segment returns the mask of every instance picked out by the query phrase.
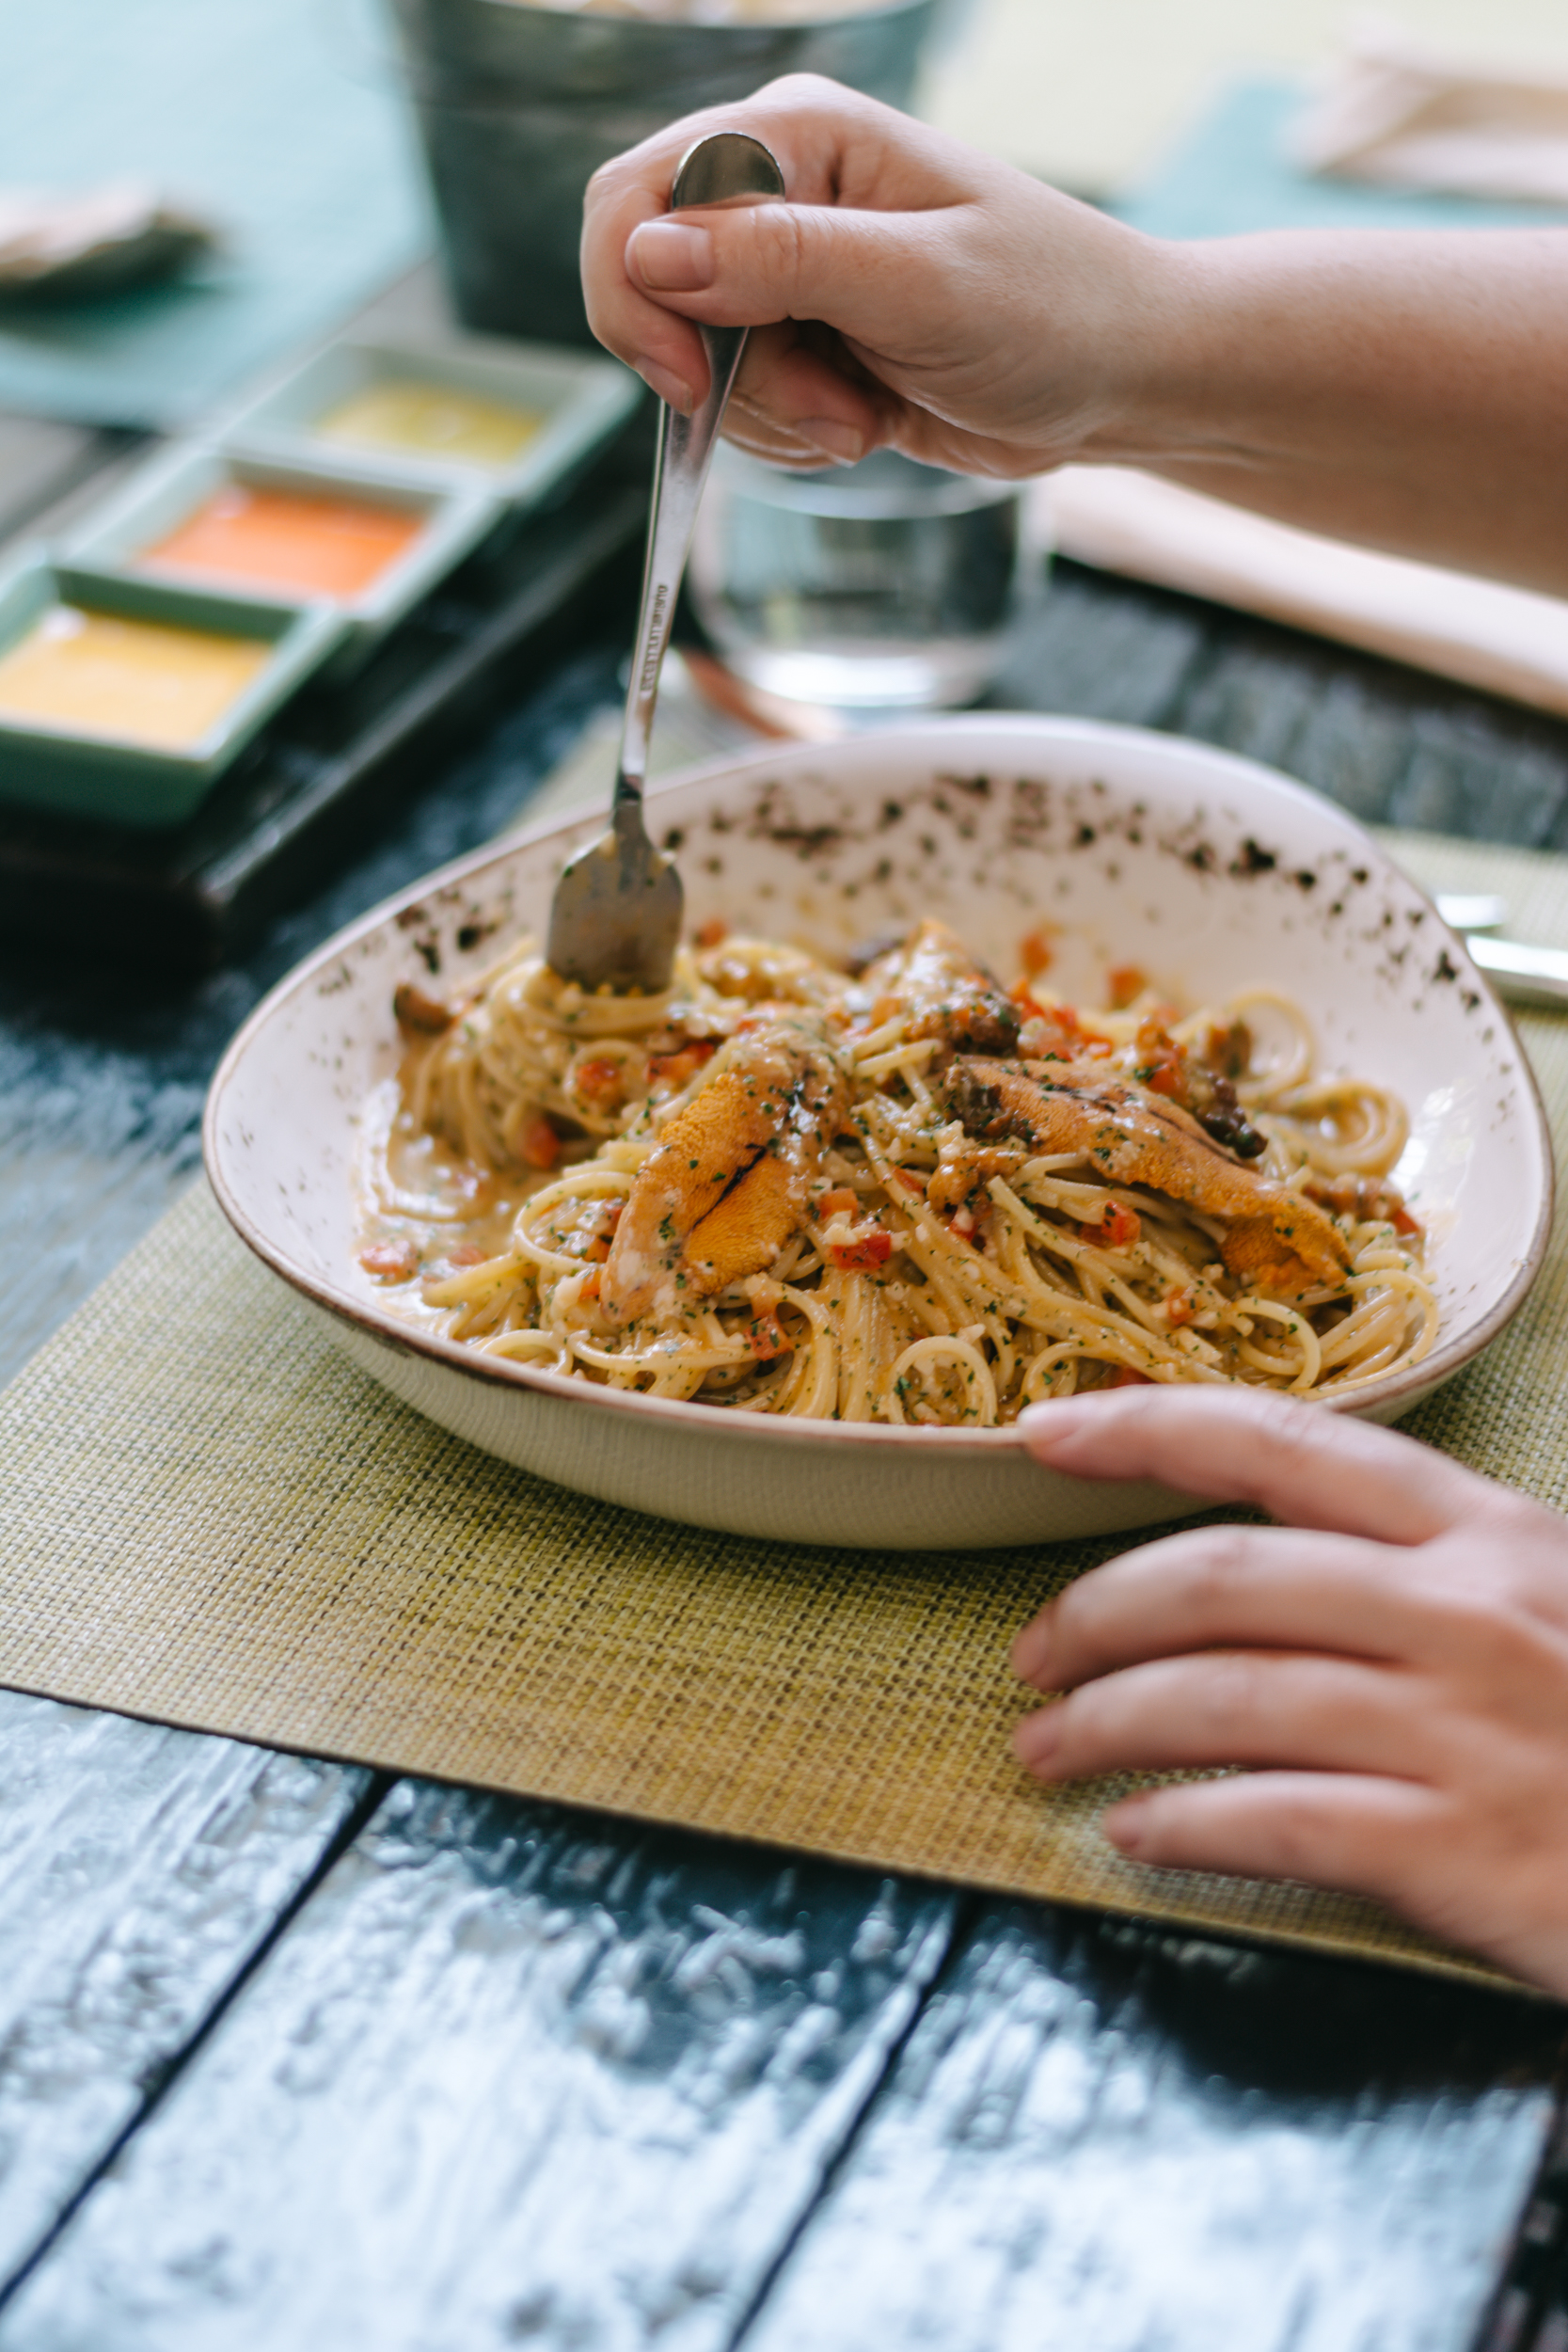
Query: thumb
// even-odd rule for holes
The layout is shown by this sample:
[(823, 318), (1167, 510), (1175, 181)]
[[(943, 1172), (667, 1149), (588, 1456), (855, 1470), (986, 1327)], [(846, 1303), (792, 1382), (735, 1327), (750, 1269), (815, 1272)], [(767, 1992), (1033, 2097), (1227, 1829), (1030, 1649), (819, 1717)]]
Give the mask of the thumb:
[(908, 326), (911, 299), (918, 301), (930, 262), (930, 225), (943, 214), (907, 214), (763, 202), (664, 215), (637, 225), (626, 243), (627, 277), (665, 307), (712, 325), (757, 326), (789, 319), (821, 321), (877, 349)]
[[(894, 214), (835, 207), (763, 203), (657, 216), (636, 226), (626, 242), (625, 266), (628, 285), (667, 314), (670, 341), (660, 357), (702, 391), (707, 372), (689, 330), (684, 336), (675, 320), (752, 327), (812, 322), (836, 329), (874, 376), (896, 375), (911, 326), (918, 322), (928, 340), (950, 298), (938, 255), (946, 213)], [(748, 374), (750, 393), (786, 423), (829, 417), (878, 438), (876, 400), (822, 353), (793, 341), (787, 368), (781, 366), (782, 342), (771, 340), (766, 384)]]

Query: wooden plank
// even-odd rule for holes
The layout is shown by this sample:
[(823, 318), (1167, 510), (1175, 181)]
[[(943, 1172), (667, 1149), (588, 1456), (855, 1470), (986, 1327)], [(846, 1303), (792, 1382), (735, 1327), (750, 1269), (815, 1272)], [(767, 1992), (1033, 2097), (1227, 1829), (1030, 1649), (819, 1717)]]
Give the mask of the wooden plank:
[(958, 1963), (932, 1999), (840, 2172), (745, 2342), (745, 2352), (848, 2352), (917, 2343), (937, 2352), (1030, 2352), (1045, 2345), (1120, 2352), (1466, 2352), (1494, 2289), (1549, 2130), (1564, 2029), (1560, 2009), (1347, 1963), (1264, 1954), (1025, 1905), (988, 1906)]
[(1168, 726), (1207, 648), (1212, 620), (1207, 609), (1190, 600), (1133, 586), (1064, 563), (1054, 567), (1046, 588), (1021, 624), (1008, 664), (986, 698), (989, 707), (1067, 712), (1131, 724)]
[(1180, 732), (1279, 767), (1338, 800), (1362, 820), (1421, 827), (1531, 847), (1568, 847), (1568, 726), (1544, 713), (1447, 686), (1426, 675), (1176, 594), (1121, 580), (1064, 561), (1023, 627), (1007, 669), (987, 700), (994, 706), (1057, 710)]
[(0, 1328), (0, 1381), (8, 1379), (154, 1223), (199, 1168), (199, 1125), (206, 1070), (170, 1072), (152, 1055), (135, 1055), (32, 1021), (0, 1026), (0, 1263), (8, 1309)]
[(863, 1872), (405, 1782), (344, 1856), (4, 2315), (6, 2352), (35, 2346), (347, 2348), (669, 2346), (717, 2352), (818, 2190), (948, 1946), (956, 1901), (948, 1892), (888, 1886)]
[(12, 2276), (69, 2200), (96, 2169), (323, 1858), (371, 1782), (365, 1773), (0, 1692), (0, 2280)]

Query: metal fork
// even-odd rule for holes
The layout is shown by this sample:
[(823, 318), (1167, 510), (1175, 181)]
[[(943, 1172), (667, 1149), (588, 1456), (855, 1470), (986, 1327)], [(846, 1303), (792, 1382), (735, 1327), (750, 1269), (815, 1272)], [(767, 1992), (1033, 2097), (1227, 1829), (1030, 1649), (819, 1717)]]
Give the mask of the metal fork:
[[(689, 419), (666, 406), (656, 465), (642, 594), (610, 828), (568, 863), (555, 889), (546, 944), (547, 962), (558, 975), (589, 990), (657, 992), (669, 984), (683, 914), (684, 892), (673, 860), (652, 843), (641, 813), (648, 749), (660, 672), (699, 504), (715, 444), (747, 338), (746, 328), (699, 326), (711, 373), (708, 393)], [(783, 175), (766, 146), (742, 134), (719, 133), (696, 142), (680, 161), (672, 190), (671, 209), (781, 199), (784, 194)]]

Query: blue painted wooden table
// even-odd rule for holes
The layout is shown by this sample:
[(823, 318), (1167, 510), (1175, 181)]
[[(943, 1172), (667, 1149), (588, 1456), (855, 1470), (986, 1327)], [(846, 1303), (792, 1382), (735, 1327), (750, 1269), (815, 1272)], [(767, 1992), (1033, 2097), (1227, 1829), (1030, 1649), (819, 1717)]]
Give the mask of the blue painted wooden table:
[[(1015, 2352), (1563, 2352), (1560, 2125), (1566, 2019), (1559, 2008), (1342, 1963), (1250, 1949), (410, 1781), (0, 1693), (0, 2352), (191, 2352), (210, 2346), (344, 2352), (658, 2351)], [(404, 881), (493, 833), (615, 690), (617, 642), (585, 643), (239, 966), (190, 986), (0, 960), (0, 1363), (13, 1370), (195, 1174), (203, 1085), (224, 1043), (265, 987), (325, 932)], [(1373, 818), (1568, 847), (1568, 729), (1212, 610), (1064, 568), (1000, 699), (1182, 729), (1279, 763)]]

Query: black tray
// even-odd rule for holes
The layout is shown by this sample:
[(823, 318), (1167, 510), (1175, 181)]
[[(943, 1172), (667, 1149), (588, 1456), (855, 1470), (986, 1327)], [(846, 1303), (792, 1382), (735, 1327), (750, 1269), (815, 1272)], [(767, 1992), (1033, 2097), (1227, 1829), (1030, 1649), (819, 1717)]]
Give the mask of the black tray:
[(352, 679), (309, 687), (257, 738), (187, 825), (151, 833), (0, 805), (0, 939), (87, 952), (124, 966), (190, 972), (214, 967), (238, 953), (266, 921), (308, 891), (363, 838), (369, 804), (378, 813), (428, 778), (432, 767), (489, 725), (577, 632), (601, 633), (626, 605), (628, 635), (646, 515), (648, 466), (635, 432), (586, 475), (554, 511), (505, 524), (393, 632)]

